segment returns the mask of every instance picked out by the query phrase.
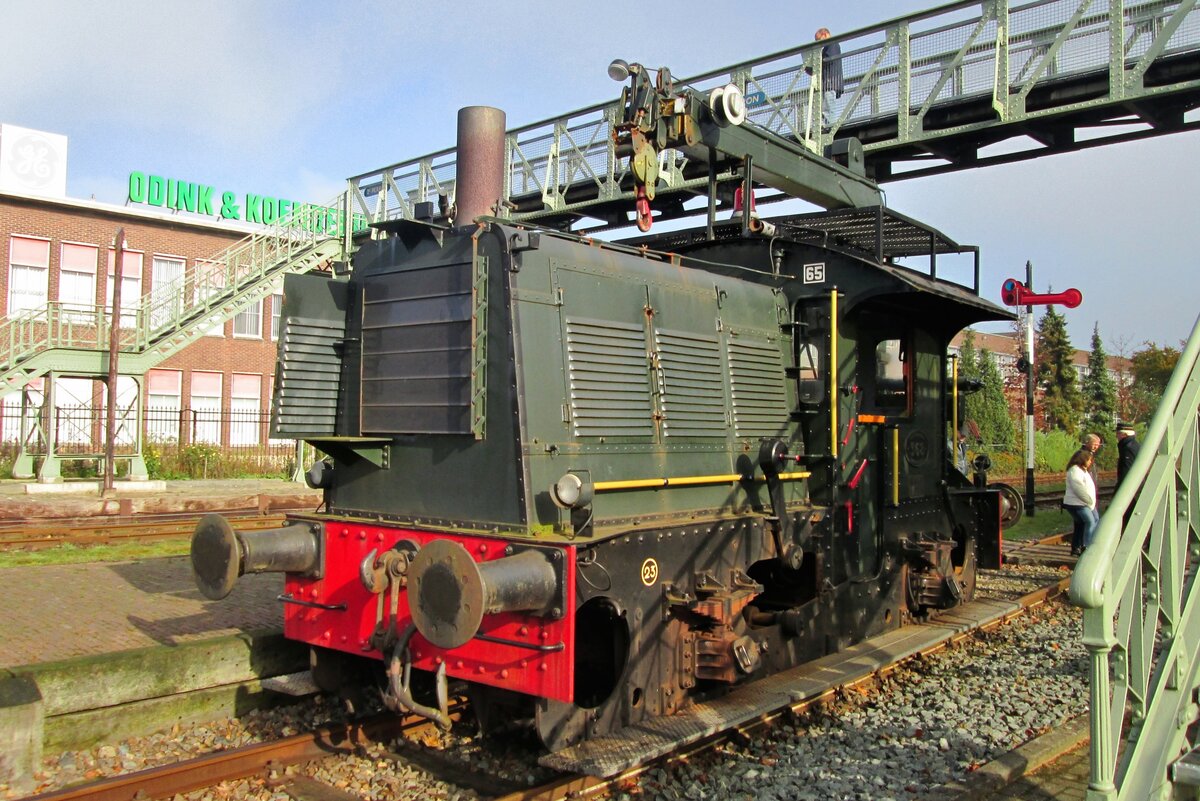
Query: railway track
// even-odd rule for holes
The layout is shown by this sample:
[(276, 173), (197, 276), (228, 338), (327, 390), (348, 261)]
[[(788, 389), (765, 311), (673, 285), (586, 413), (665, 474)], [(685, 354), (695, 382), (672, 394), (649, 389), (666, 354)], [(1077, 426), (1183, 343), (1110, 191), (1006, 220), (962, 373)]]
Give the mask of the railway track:
[[(36, 550), (65, 545), (87, 546), (94, 545), (136, 542), (140, 543), (189, 538), (203, 514), (193, 513), (139, 514), (136, 519), (100, 520), (93, 518), (69, 518), (50, 521), (44, 519), (7, 521), (0, 525), (0, 550)], [(222, 515), (228, 519), (235, 529), (245, 531), (274, 528), (283, 525), (285, 509), (276, 509), (265, 513), (255, 509), (222, 511)]]
[[(1057, 507), (1061, 505), (1063, 494), (1062, 489), (1054, 489), (1056, 490), (1035, 491), (1035, 506), (1040, 509)], [(1103, 485), (1097, 488), (1097, 495), (1098, 501), (1106, 503), (1111, 500), (1115, 491), (1115, 485)]]
[[(292, 798), (331, 801), (360, 797), (321, 779), (319, 769), (284, 770), (287, 765), (348, 757), (370, 747), (369, 762), (373, 770), (386, 770), (388, 761), (402, 761), (427, 773), (434, 780), (503, 801), (546, 801), (597, 796), (617, 788), (631, 787), (651, 772), (691, 760), (801, 716), (845, 695), (866, 694), (881, 682), (910, 663), (931, 657), (983, 632), (996, 629), (1064, 593), (1070, 578), (1066, 576), (1026, 593), (1001, 612), (987, 614), (975, 625), (958, 627), (893, 661), (864, 670), (860, 663), (835, 676), (823, 678), (823, 687), (756, 714), (750, 719), (671, 748), (667, 752), (606, 777), (566, 773), (536, 787), (496, 777), (495, 773), (421, 744), (438, 740), (429, 723), (415, 718), (404, 720), (388, 715), (353, 726), (327, 727), (315, 732), (203, 756), (196, 759), (118, 776), (90, 784), (36, 796), (37, 801), (108, 801), (117, 799), (166, 798), (212, 788), (230, 781), (288, 793)], [(456, 709), (455, 718), (466, 713), (465, 702)], [(225, 798), (228, 786), (211, 792)], [(928, 627), (914, 626), (907, 629), (917, 631)]]

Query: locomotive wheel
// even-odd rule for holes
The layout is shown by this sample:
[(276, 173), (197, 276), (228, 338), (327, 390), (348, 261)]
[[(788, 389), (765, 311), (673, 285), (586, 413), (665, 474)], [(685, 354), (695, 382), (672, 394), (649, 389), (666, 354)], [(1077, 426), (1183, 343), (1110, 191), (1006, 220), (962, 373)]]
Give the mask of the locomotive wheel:
[(1020, 493), (1012, 486), (1001, 483), (989, 484), (989, 489), (999, 490), (1001, 498), (1001, 523), (1003, 527), (1008, 527), (1019, 521), (1024, 513), (1024, 502)]

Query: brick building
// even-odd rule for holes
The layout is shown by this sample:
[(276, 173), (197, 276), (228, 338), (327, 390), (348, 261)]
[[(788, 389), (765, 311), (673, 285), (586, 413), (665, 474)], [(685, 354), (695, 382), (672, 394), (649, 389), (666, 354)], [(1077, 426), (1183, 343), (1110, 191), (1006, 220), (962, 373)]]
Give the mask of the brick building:
[[(65, 175), (59, 185), (28, 187), (0, 181), (0, 325), (14, 330), (13, 319), (53, 307), (63, 322), (82, 329), (112, 302), (115, 254), (113, 243), (118, 229), (124, 228), (121, 309), (134, 310), (146, 295), (177, 296), (196, 291), (194, 277), (220, 268), (220, 253), (256, 229), (245, 223), (139, 206), (122, 206), (65, 197)], [(252, 445), (266, 441), (281, 294), (270, 294), (230, 319), (216, 323), (193, 343), (162, 361), (142, 377), (145, 428), (150, 438), (211, 442), (218, 445)], [(66, 375), (54, 381), (55, 406), (66, 410), (56, 426), (60, 442), (95, 440), (97, 420), (106, 400), (97, 377)], [(44, 391), (44, 379), (35, 379), (26, 390), (6, 393), (0, 411), (4, 442), (13, 442), (19, 437), (21, 401)], [(117, 400), (137, 392), (137, 381), (123, 377)], [(11, 144), (13, 126), (0, 127), (0, 145)], [(0, 349), (10, 347), (0, 336)]]

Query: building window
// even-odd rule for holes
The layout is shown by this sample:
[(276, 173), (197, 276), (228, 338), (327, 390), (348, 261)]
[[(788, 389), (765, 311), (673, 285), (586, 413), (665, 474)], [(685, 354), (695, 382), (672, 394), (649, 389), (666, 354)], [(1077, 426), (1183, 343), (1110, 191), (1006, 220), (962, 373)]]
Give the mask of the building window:
[(235, 337), (250, 338), (256, 338), (261, 339), (262, 322), (262, 300), (260, 299), (235, 315), (233, 319), (233, 333)]
[(48, 284), (50, 244), (49, 240), (17, 236), (11, 236), (9, 262), (10, 266), (8, 306), (8, 315), (12, 317), (25, 310), (45, 308), (48, 298)]
[(183, 309), (184, 289), (185, 261), (181, 258), (162, 256), (154, 256), (152, 264), (150, 320), (152, 328), (157, 329), (178, 318)]
[(274, 293), (271, 297), (271, 340), (277, 340), (280, 338), (281, 328), (281, 318), (283, 299), (283, 293)]
[(232, 374), (231, 392), (231, 410), (230, 445), (239, 446), (259, 444), (262, 416), (260, 399), (261, 385), (261, 375), (236, 374)]
[(60, 255), (59, 297), (64, 319), (74, 323), (93, 323), (97, 322), (96, 309), (96, 278), (99, 246), (68, 243), (62, 243)]
[[(225, 287), (225, 266), (219, 263), (197, 260), (196, 265), (193, 292), (194, 303), (199, 307), (208, 303), (216, 304)], [(224, 337), (224, 322), (219, 315), (213, 315), (204, 336)]]
[[(143, 253), (134, 251), (124, 250), (122, 255), (121, 310), (120, 323), (122, 327), (133, 327), (137, 325), (137, 312), (141, 304), (141, 283), (143, 260)], [(108, 265), (106, 289), (106, 307), (111, 308), (114, 295), (115, 250), (110, 248), (108, 252)]]
[(147, 399), (145, 412), (147, 436), (150, 442), (178, 442), (181, 406), (182, 372), (177, 370), (151, 369), (147, 374)]
[(222, 384), (222, 373), (194, 371), (191, 374), (191, 438), (193, 442), (205, 442), (219, 444), (221, 432)]

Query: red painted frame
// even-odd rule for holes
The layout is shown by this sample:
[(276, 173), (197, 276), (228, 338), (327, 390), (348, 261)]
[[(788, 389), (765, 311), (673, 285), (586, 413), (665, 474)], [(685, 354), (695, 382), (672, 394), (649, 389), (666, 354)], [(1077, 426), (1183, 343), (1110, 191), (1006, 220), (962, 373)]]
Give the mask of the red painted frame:
[[(286, 603), (284, 613), (284, 635), (309, 644), (382, 660), (384, 656), (368, 644), (374, 630), (379, 596), (369, 592), (358, 579), (361, 562), (372, 549), (381, 554), (401, 540), (410, 540), (420, 545), (440, 538), (459, 542), (478, 563), (502, 558), (509, 540), (386, 526), (331, 522), (323, 525), (324, 577), (316, 579), (288, 574), (285, 591), (297, 600), (333, 605), (346, 604), (346, 609), (329, 610)], [(474, 639), (455, 649), (445, 650), (432, 645), (419, 634), (414, 634), (409, 647), (414, 667), (434, 672), (444, 661), (449, 676), (531, 695), (572, 703), (574, 682), (575, 576), (575, 546), (564, 546), (563, 550), (567, 605), (563, 617), (555, 621), (522, 613), (508, 613), (486, 616), (479, 632), (492, 637), (533, 646), (563, 646), (560, 650), (546, 651)], [(412, 622), (408, 612), (407, 588), (400, 591), (397, 631), (402, 632)], [(389, 613), (389, 594), (383, 593), (385, 618)], [(521, 546), (526, 541), (511, 541)]]

